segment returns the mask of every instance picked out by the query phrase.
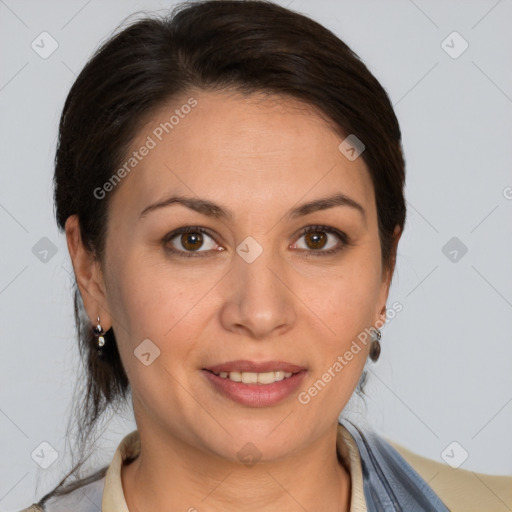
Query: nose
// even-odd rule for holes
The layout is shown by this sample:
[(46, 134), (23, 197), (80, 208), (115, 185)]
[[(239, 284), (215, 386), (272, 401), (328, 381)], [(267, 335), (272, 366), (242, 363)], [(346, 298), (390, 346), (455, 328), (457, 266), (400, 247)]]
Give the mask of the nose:
[(226, 291), (220, 314), (221, 323), (226, 330), (259, 340), (266, 339), (288, 332), (296, 322), (296, 307), (294, 303), (294, 295), (287, 281), (285, 264), (272, 257), (269, 251), (265, 251), (253, 262), (249, 263), (239, 256), (235, 255), (232, 269), (227, 276), (224, 284)]

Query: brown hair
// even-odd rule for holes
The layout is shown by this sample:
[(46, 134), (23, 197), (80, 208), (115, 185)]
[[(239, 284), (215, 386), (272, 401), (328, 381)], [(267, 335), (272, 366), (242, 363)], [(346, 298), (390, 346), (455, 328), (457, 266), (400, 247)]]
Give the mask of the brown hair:
[[(55, 163), (55, 201), (57, 223), (62, 230), (69, 215), (78, 214), (83, 242), (101, 262), (104, 247), (108, 199), (98, 200), (93, 191), (109, 180), (124, 159), (143, 119), (162, 105), (194, 88), (201, 90), (234, 89), (244, 93), (261, 92), (291, 97), (313, 107), (326, 117), (343, 138), (352, 133), (366, 145), (362, 156), (370, 173), (375, 192), (383, 266), (394, 268), (393, 232), (396, 225), (403, 229), (407, 212), (403, 192), (405, 176), (399, 125), (386, 92), (353, 51), (330, 31), (307, 17), (267, 1), (251, 0), (212, 0), (179, 5), (169, 16), (144, 18), (123, 29), (101, 46), (81, 72), (70, 90), (62, 112)], [(80, 296), (75, 287), (75, 310), (80, 350), (86, 370), (85, 392), (77, 408), (78, 437), (82, 451), (97, 421), (107, 408), (127, 399), (129, 383), (121, 363), (113, 331), (108, 332), (103, 357), (98, 357), (90, 323), (84, 315)], [(54, 495), (68, 493), (86, 480), (64, 487), (63, 483), (80, 468), (79, 463), (43, 501)], [(104, 468), (87, 480), (100, 477), (106, 472)]]

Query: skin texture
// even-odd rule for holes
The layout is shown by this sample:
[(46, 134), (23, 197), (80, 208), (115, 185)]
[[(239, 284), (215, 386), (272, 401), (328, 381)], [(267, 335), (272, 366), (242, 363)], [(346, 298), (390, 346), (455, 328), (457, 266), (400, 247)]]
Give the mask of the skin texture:
[[(142, 128), (132, 149), (142, 146), (154, 129), (193, 95), (198, 105), (171, 130), (111, 193), (105, 253), (101, 263), (81, 243), (76, 215), (69, 218), (66, 227), (69, 251), (85, 306), (93, 325), (99, 315), (103, 328), (113, 327), (132, 390), (135, 416), (142, 443), (141, 455), (121, 473), (129, 510), (208, 510), (212, 511), (349, 510), (350, 476), (335, 454), (337, 419), (359, 381), (369, 349), (369, 343), (307, 404), (299, 403), (296, 393), (270, 407), (248, 407), (234, 402), (215, 391), (201, 370), (218, 363), (241, 359), (256, 361), (280, 360), (306, 367), (307, 373), (299, 391), (307, 390), (350, 346), (360, 332), (384, 319), (392, 269), (382, 268), (375, 198), (370, 176), (362, 157), (350, 162), (337, 148), (342, 139), (312, 110), (292, 99), (227, 92), (196, 91), (156, 111)], [(144, 209), (172, 195), (206, 199), (232, 211), (231, 219), (221, 219), (175, 204), (140, 215)], [(171, 241), (165, 236), (184, 225), (208, 228), (200, 256), (184, 257), (169, 251), (169, 247), (184, 251), (179, 235)], [(291, 219), (287, 214), (294, 207), (341, 192), (363, 206), (365, 215), (350, 206), (336, 206)], [(312, 249), (300, 231), (316, 224), (344, 231), (350, 242), (346, 245), (334, 234), (329, 234), (326, 248)], [(161, 350), (159, 358), (146, 367), (132, 353), (147, 337)], [(254, 262), (248, 263), (235, 252), (238, 245), (250, 235), (264, 250)], [(262, 455), (257, 465), (245, 466), (236, 453), (250, 441)], [(318, 254), (337, 245), (341, 250), (333, 254)], [(401, 234), (395, 230), (395, 246)]]

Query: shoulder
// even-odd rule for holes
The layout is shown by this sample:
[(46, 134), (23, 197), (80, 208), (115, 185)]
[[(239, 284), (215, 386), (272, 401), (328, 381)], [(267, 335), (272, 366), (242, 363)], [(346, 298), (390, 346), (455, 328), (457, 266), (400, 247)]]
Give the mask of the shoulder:
[(496, 512), (506, 512), (512, 510), (512, 476), (492, 476), (461, 469), (453, 469), (449, 465), (417, 455), (396, 443), (381, 436), (368, 427), (360, 427), (344, 419), (343, 424), (349, 431), (358, 445), (363, 472), (365, 497), (370, 504), (381, 506), (386, 510), (409, 510), (413, 504), (417, 509), (432, 511), (473, 512), (477, 511)]
[(54, 496), (41, 500), (40, 502), (22, 510), (19, 512), (69, 512), (71, 509), (74, 512), (97, 512), (101, 509), (103, 492), (105, 481), (104, 477), (78, 487), (67, 494), (60, 496)]
[(447, 506), (428, 484), (405, 460), (386, 440), (370, 428), (358, 426), (345, 418), (342, 423), (356, 442), (360, 457), (363, 479), (363, 489), (367, 510), (383, 510), (390, 511), (413, 510), (421, 510), (425, 512), (449, 512)]
[(73, 481), (57, 487), (47, 494), (37, 503), (19, 512), (99, 512), (106, 503), (108, 509), (118, 508), (108, 506), (114, 504), (119, 505), (124, 501), (120, 473), (120, 467), (122, 462), (136, 456), (140, 451), (140, 439), (137, 429), (124, 437), (118, 446), (110, 464), (99, 469), (88, 476), (82, 478), (75, 475)]
[(497, 476), (484, 474), (462, 469), (455, 469), (446, 464), (417, 455), (404, 447), (390, 440), (387, 440), (417, 473), (422, 477), (453, 512), (471, 512), (477, 510), (484, 510), (488, 512), (504, 512), (512, 510), (512, 476)]

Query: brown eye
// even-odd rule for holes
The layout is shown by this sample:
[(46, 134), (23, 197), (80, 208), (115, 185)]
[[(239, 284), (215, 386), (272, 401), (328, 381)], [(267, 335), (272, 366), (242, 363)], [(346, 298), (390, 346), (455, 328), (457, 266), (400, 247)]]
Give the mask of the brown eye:
[(183, 233), (181, 236), (180, 241), (183, 248), (190, 251), (194, 251), (200, 248), (203, 244), (204, 239), (202, 233)]
[(314, 232), (308, 233), (304, 236), (306, 245), (310, 249), (322, 249), (326, 245), (327, 241), (327, 237), (326, 233), (318, 231), (320, 232)]
[(302, 233), (295, 243), (290, 247), (294, 249), (300, 249), (306, 253), (318, 255), (326, 255), (333, 254), (342, 250), (345, 246), (350, 245), (348, 236), (344, 233), (334, 228), (319, 226), (308, 226)]
[(205, 253), (214, 250), (222, 250), (215, 242), (211, 235), (201, 230), (201, 228), (191, 228), (187, 227), (177, 231), (165, 237), (164, 241), (166, 246), (173, 252), (183, 254), (181, 255), (196, 253)]

